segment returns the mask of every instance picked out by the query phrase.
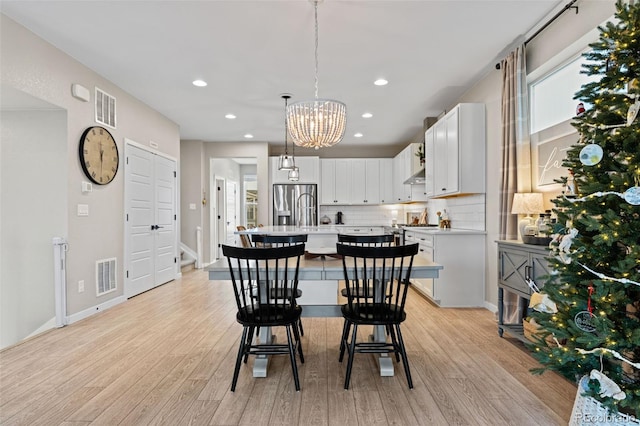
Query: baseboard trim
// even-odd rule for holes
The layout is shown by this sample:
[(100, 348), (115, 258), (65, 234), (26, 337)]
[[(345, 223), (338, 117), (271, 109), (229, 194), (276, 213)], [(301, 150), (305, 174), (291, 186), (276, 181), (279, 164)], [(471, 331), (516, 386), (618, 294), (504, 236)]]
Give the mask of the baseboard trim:
[(486, 309), (494, 313), (494, 314), (497, 313), (498, 309), (499, 308), (495, 305), (489, 302), (485, 301), (484, 304), (485, 309)]
[(67, 324), (71, 324), (86, 318), (110, 308), (126, 301), (128, 299), (123, 295), (113, 299), (71, 315), (67, 317)]

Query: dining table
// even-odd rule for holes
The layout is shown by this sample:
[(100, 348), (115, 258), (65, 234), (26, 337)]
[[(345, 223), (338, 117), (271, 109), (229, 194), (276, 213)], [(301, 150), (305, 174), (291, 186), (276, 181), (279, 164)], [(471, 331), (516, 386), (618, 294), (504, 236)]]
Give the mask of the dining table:
[[(302, 317), (341, 317), (341, 305), (347, 302), (340, 294), (340, 282), (344, 280), (343, 261), (334, 255), (335, 251), (328, 248), (317, 248), (311, 253), (307, 252), (300, 260), (298, 275), (299, 285), (302, 295), (297, 301), (302, 308)], [(410, 279), (438, 278), (443, 266), (420, 256), (414, 256)], [(227, 281), (231, 280), (231, 274), (226, 257), (221, 257), (206, 267), (210, 281)], [(383, 354), (377, 357), (380, 372), (380, 376), (394, 376), (393, 358)], [(255, 359), (253, 370), (253, 377), (266, 377), (268, 368), (269, 356), (259, 356)], [(369, 338), (376, 342), (384, 342), (387, 338), (384, 326), (375, 326)], [(269, 327), (262, 327), (257, 338), (263, 343), (276, 341)]]

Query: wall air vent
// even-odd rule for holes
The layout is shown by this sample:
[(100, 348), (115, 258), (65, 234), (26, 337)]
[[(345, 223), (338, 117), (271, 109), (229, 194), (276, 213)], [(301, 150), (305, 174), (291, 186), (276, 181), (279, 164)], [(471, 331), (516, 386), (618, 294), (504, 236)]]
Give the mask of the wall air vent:
[(97, 295), (99, 296), (116, 290), (117, 286), (117, 281), (116, 277), (117, 271), (117, 262), (116, 258), (106, 259), (96, 261), (96, 277)]
[(116, 127), (116, 98), (96, 87), (95, 90), (95, 110), (96, 122), (115, 129)]

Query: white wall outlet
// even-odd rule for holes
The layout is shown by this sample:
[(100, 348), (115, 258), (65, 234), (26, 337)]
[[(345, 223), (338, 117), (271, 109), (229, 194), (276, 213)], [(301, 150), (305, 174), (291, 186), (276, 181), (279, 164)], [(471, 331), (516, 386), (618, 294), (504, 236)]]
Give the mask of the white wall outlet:
[(84, 280), (79, 280), (78, 283), (78, 292), (80, 293), (84, 292), (85, 288), (85, 284)]
[(192, 210), (196, 210), (196, 204), (194, 203), (190, 203), (189, 205), (189, 209)]

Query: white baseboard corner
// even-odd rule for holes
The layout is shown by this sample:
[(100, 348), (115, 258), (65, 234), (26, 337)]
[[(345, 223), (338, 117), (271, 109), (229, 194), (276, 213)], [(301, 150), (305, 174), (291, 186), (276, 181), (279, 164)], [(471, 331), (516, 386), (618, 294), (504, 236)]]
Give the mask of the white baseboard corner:
[(489, 310), (490, 311), (495, 314), (498, 310), (498, 307), (495, 305), (487, 301), (485, 301), (484, 304), (485, 309)]
[(67, 324), (71, 324), (81, 320), (89, 317), (99, 312), (101, 312), (110, 308), (126, 301), (128, 299), (123, 295), (94, 306), (71, 315), (67, 317)]

